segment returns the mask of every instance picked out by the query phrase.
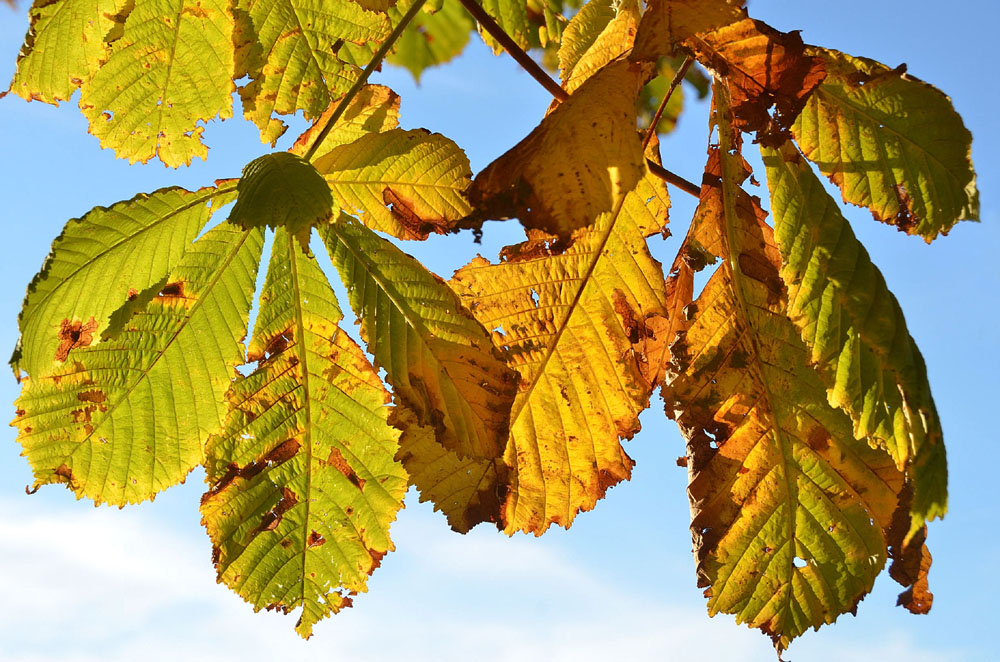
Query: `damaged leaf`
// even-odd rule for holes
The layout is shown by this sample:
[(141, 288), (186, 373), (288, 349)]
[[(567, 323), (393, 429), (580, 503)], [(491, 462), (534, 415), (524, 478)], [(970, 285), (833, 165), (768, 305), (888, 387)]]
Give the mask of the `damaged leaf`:
[(509, 534), (519, 530), (540, 535), (552, 522), (568, 528), (579, 510), (591, 510), (608, 488), (630, 477), (633, 463), (619, 443), (639, 431), (638, 414), (647, 407), (652, 386), (643, 378), (646, 357), (641, 347), (648, 333), (645, 321), (664, 312), (662, 267), (648, 253), (645, 237), (661, 231), (667, 222), (668, 199), (662, 182), (646, 175), (613, 213), (599, 215), (593, 226), (576, 231), (571, 246), (562, 253), (553, 249), (553, 237), (541, 236), (505, 250), (506, 259), (495, 265), (480, 256), (458, 271), (450, 284), (485, 327), (493, 330), (493, 339), (522, 377), (510, 419), (510, 439), (503, 459), (510, 469), (510, 489), (503, 504), (502, 525)]
[(90, 132), (99, 138), (102, 147), (113, 149), (118, 157), (144, 163), (156, 155), (167, 166), (176, 167), (189, 164), (194, 157), (207, 158), (207, 147), (200, 141), (204, 128), (197, 123), (217, 117), (224, 118), (232, 116), (233, 68), (232, 36), (233, 24), (228, 3), (221, 0), (153, 0), (138, 3), (125, 21), (123, 35), (113, 43), (107, 60), (82, 87), (80, 107), (90, 124)]
[(213, 545), (218, 578), (258, 610), (265, 608), (287, 612), (302, 608), (295, 630), (308, 639), (316, 621), (351, 605), (351, 596), (366, 591), (367, 578), (393, 546), (387, 530), (401, 507), (407, 484), (405, 471), (394, 459), (399, 433), (386, 423), (388, 395), (360, 348), (339, 327), (342, 316), (333, 291), (314, 258), (305, 254), (286, 230), (277, 229), (248, 357), (258, 365), (247, 377), (236, 380), (226, 398), (231, 408), (224, 429), (210, 440), (206, 453), (207, 490), (200, 508)]
[(842, 410), (829, 404), (819, 374), (810, 366), (808, 349), (785, 312), (788, 293), (778, 271), (782, 261), (761, 208), (737, 186), (745, 176), (741, 159), (736, 156), (725, 83), (716, 79), (715, 101), (721, 144), (709, 161), (709, 171), (717, 174), (702, 186), (700, 213), (705, 220), (693, 227), (703, 245), (717, 245), (723, 261), (695, 302), (696, 311), (683, 332), (687, 351), (665, 397), (669, 414), (676, 418), (687, 439), (693, 534), (700, 586), (706, 587), (710, 614), (725, 612), (772, 637), (779, 654), (793, 638), (851, 611), (870, 590), (897, 539), (893, 520), (907, 517), (905, 476), (884, 451), (854, 437), (852, 421)]
[(340, 145), (314, 158), (313, 164), (323, 176), (342, 210), (349, 214), (357, 214), (363, 223), (373, 229), (388, 233), (398, 238), (423, 240), (432, 232), (442, 234), (448, 232), (471, 211), (465, 195), (471, 172), (465, 153), (454, 143), (442, 135), (421, 130), (392, 129), (383, 133), (367, 133), (349, 144)]
[[(55, 240), (42, 268), (29, 285), (19, 319), (21, 337), (10, 362), (16, 376), (25, 371), (32, 378), (50, 373), (56, 363), (67, 359), (58, 350), (66, 341), (62, 329), (94, 319), (92, 334), (96, 339), (106, 329), (110, 315), (134, 293), (144, 290), (167, 275), (180, 261), (190, 243), (218, 208), (232, 201), (235, 187), (232, 182), (221, 182), (219, 187), (207, 187), (194, 192), (174, 187), (140, 195), (107, 208), (98, 206), (79, 219), (70, 220)], [(141, 271), (131, 268), (138, 263), (145, 265)]]
[(214, 228), (189, 247), (168, 278), (168, 285), (141, 311), (135, 314), (115, 339), (69, 349), (62, 366), (27, 381), (17, 404), (18, 439), (35, 475), (35, 486), (62, 481), (78, 495), (100, 503), (120, 505), (144, 501), (181, 480), (203, 460), (203, 445), (211, 433), (220, 429), (228, 408), (224, 398), (235, 366), (242, 362), (242, 346), (263, 238), (263, 230), (246, 231), (227, 223)]
[(381, 42), (390, 32), (389, 18), (383, 13), (367, 10), (354, 1), (323, 2), (319, 0), (238, 0), (235, 10), (235, 79), (248, 75), (251, 81), (239, 90), (246, 119), (253, 121), (259, 128), (262, 142), (274, 144), (288, 127), (272, 114), (289, 115), (301, 110), (308, 120), (319, 116), (327, 106), (331, 97), (344, 94), (358, 77), (361, 69), (339, 58), (338, 50), (345, 41), (360, 44)]
[(794, 146), (787, 142), (781, 149), (762, 148), (775, 223), (775, 240), (783, 258), (780, 273), (788, 292), (788, 313), (809, 349), (809, 359), (823, 378), (830, 404), (846, 411), (854, 421), (854, 435), (886, 449), (902, 471), (907, 471), (913, 482), (913, 528), (920, 529), (926, 519), (944, 516), (947, 503), (947, 468), (941, 427), (928, 382), (923, 358), (909, 333), (900, 306), (838, 208)]

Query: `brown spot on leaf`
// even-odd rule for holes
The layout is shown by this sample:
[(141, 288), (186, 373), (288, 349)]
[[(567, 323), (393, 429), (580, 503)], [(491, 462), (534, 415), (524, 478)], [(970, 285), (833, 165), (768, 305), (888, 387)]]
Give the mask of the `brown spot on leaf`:
[(387, 552), (382, 552), (372, 549), (368, 550), (371, 557), (372, 563), (369, 573), (373, 572), (376, 569), (380, 566), (382, 560), (385, 556)]
[(405, 199), (396, 191), (387, 186), (383, 190), (382, 195), (384, 204), (388, 206), (392, 215), (403, 227), (411, 239), (420, 240), (425, 240), (430, 232), (443, 234), (445, 222), (442, 218), (436, 222), (421, 218), (414, 210), (412, 201)]
[(905, 187), (901, 184), (897, 184), (894, 189), (898, 204), (898, 209), (894, 219), (892, 221), (899, 231), (909, 234), (913, 232), (920, 219), (914, 215), (912, 211), (912, 201)]
[(337, 447), (332, 448), (326, 463), (339, 471), (353, 484), (360, 490), (364, 488), (365, 480), (360, 478), (354, 471), (344, 457)]
[(66, 482), (72, 484), (75, 480), (71, 469), (65, 464), (61, 464), (54, 472), (54, 475), (60, 477)]
[(169, 299), (184, 298), (184, 285), (183, 281), (169, 282), (162, 288), (158, 294), (158, 297), (162, 299)]
[(829, 449), (831, 437), (826, 430), (821, 427), (815, 427), (810, 433), (807, 440), (808, 445), (819, 454)]
[(61, 341), (56, 351), (55, 358), (56, 362), (65, 362), (71, 349), (90, 346), (93, 342), (93, 335), (97, 328), (97, 322), (93, 316), (85, 324), (80, 321), (70, 322), (67, 318), (62, 321), (58, 336)]
[(320, 546), (324, 544), (327, 540), (321, 534), (314, 530), (313, 529), (307, 539), (307, 546), (311, 548)]

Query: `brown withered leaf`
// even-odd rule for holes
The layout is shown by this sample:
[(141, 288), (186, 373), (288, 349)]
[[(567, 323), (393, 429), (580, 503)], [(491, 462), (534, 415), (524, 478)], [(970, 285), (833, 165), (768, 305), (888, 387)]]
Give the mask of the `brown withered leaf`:
[(758, 132), (758, 141), (771, 145), (780, 144), (789, 134), (789, 128), (803, 108), (809, 95), (825, 76), (824, 59), (805, 53), (805, 46), (797, 32), (781, 32), (760, 21), (748, 18), (735, 4), (719, 0), (694, 3), (687, 0), (662, 0), (651, 4), (642, 22), (632, 58), (637, 61), (652, 61), (679, 48), (692, 55), (717, 76), (727, 81), (732, 99), (735, 127), (745, 132)]

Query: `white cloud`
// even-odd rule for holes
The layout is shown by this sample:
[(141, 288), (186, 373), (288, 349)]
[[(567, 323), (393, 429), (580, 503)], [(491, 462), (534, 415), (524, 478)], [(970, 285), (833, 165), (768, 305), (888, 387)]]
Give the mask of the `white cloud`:
[[(242, 601), (214, 582), (206, 539), (198, 532), (178, 534), (143, 512), (102, 509), (48, 512), (23, 500), (0, 501), (0, 511), (7, 514), (0, 546), (0, 582), (6, 598), (0, 602), (0, 659), (11, 662), (76, 662), (242, 660), (380, 660), (518, 662), (536, 660), (575, 662), (598, 660), (724, 659), (733, 662), (775, 659), (760, 634), (735, 625), (727, 618), (707, 619), (702, 610), (625, 593), (570, 557), (557, 545), (523, 537), (507, 538), (482, 528), (463, 538), (451, 534), (422, 507), (407, 509), (393, 536), (408, 551), (391, 555), (372, 581), (373, 591), (357, 600), (357, 606), (318, 626), (314, 639), (304, 643), (292, 632), (293, 618), (253, 613)], [(888, 633), (880, 642), (823, 646), (803, 659), (934, 662), (955, 657), (920, 652), (904, 636)]]

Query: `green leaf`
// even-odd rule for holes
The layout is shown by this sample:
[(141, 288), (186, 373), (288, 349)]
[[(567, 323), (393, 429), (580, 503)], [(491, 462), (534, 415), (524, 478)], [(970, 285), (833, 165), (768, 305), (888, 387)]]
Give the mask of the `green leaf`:
[[(478, 0), (482, 7), (511, 38), (521, 49), (527, 49), (531, 47), (531, 35), (532, 27), (530, 23), (525, 0)], [(480, 26), (480, 33), (485, 43), (498, 55), (504, 51), (503, 47), (484, 30)]]
[(78, 496), (117, 505), (141, 502), (183, 479), (203, 458), (203, 446), (210, 434), (220, 429), (226, 412), (224, 396), (243, 353), (241, 339), (245, 332), (264, 231), (246, 231), (225, 222), (207, 233), (189, 248), (156, 297), (129, 321), (117, 338), (89, 346), (94, 327), (85, 324), (67, 333), (66, 363), (53, 373), (29, 379), (17, 402), (19, 439), (35, 476), (35, 486), (56, 482), (66, 483)]
[[(387, 59), (389, 63), (404, 67), (419, 81), (421, 74), (425, 69), (450, 61), (464, 50), (470, 39), (470, 33), (475, 27), (475, 22), (468, 13), (457, 0), (445, 0), (438, 11), (431, 12), (427, 7), (417, 15), (401, 36), (392, 52)], [(389, 12), (394, 15), (394, 23), (402, 13), (402, 8), (398, 7)]]
[(274, 144), (287, 128), (280, 120), (272, 118), (272, 113), (291, 114), (303, 109), (307, 120), (317, 116), (327, 107), (331, 97), (345, 93), (357, 78), (360, 70), (340, 59), (337, 52), (343, 42), (362, 44), (384, 41), (391, 29), (388, 18), (384, 13), (366, 10), (358, 3), (347, 0), (328, 2), (321, 0), (239, 0), (236, 4), (236, 78), (249, 74), (252, 81), (240, 90), (245, 116), (259, 127), (262, 141)]
[(819, 166), (821, 171), (841, 189), (845, 202), (868, 207), (876, 219), (896, 226), (901, 231), (922, 236), (929, 242), (939, 234), (946, 234), (959, 219), (978, 220), (979, 202), (971, 156), (971, 136), (947, 96), (935, 88), (905, 73), (905, 66), (893, 70), (873, 60), (853, 57), (833, 50), (814, 48), (812, 52), (826, 61), (827, 77), (813, 93), (791, 130), (804, 155)]
[(50, 373), (55, 366), (63, 362), (71, 346), (79, 346), (81, 339), (73, 340), (70, 334), (74, 328), (88, 327), (91, 340), (98, 338), (108, 326), (108, 317), (129, 298), (163, 279), (177, 265), (190, 243), (218, 208), (233, 200), (234, 182), (222, 182), (218, 188), (211, 187), (192, 192), (176, 187), (140, 195), (107, 208), (97, 207), (81, 218), (70, 220), (55, 241), (42, 268), (29, 285), (19, 320), (21, 338), (10, 362), (17, 376), (23, 370), (34, 378)]
[(472, 211), (465, 195), (470, 182), (471, 170), (464, 152), (447, 137), (421, 129), (411, 130), (394, 129), (389, 131), (364, 135), (352, 143), (339, 146), (315, 158), (312, 163), (324, 177), (342, 209), (349, 214), (357, 214), (366, 226), (403, 239), (425, 239), (430, 232), (446, 233)]
[(80, 107), (90, 123), (90, 132), (99, 138), (102, 147), (113, 149), (119, 158), (127, 158), (130, 163), (147, 161), (157, 155), (164, 164), (173, 167), (189, 164), (194, 156), (206, 158), (208, 149), (200, 140), (203, 129), (197, 122), (217, 117), (226, 118), (232, 116), (233, 68), (232, 33), (233, 25), (228, 2), (221, 0), (148, 0), (139, 3), (126, 19), (122, 36), (114, 42), (109, 58), (82, 88)]
[(308, 638), (316, 621), (351, 604), (351, 595), (365, 591), (367, 578), (393, 546), (387, 530), (401, 507), (407, 484), (406, 473), (394, 459), (399, 433), (386, 423), (388, 395), (360, 348), (337, 326), (342, 318), (335, 295), (314, 258), (303, 252), (284, 229), (277, 230), (248, 358), (259, 363), (252, 374), (235, 382), (227, 397), (231, 407), (224, 430), (208, 444), (206, 468), (210, 488), (202, 500), (203, 521), (210, 535), (219, 579), (255, 607), (287, 611), (303, 608), (295, 630)]
[(647, 319), (663, 315), (665, 297), (662, 267), (648, 252), (646, 237), (665, 228), (669, 203), (664, 184), (647, 173), (614, 211), (599, 215), (592, 226), (577, 230), (569, 247), (560, 253), (552, 236), (536, 234), (533, 240), (506, 249), (498, 265), (479, 256), (456, 273), (451, 284), (484, 327), (493, 330), (494, 343), (504, 351), (511, 366), (520, 372), (521, 382), (510, 418), (510, 439), (503, 459), (510, 469), (510, 489), (504, 497), (501, 522), (507, 532), (524, 531), (541, 535), (553, 522), (568, 528), (579, 511), (592, 509), (608, 488), (630, 477), (633, 463), (619, 443), (639, 431), (638, 413), (648, 406), (652, 385), (645, 379)]
[(342, 216), (340, 221), (320, 229), (320, 234), (349, 293), (351, 306), (361, 320), (361, 333), (378, 365), (386, 370), (386, 377), (398, 399), (415, 414), (418, 424), (433, 426), (439, 444), (463, 457), (498, 458), (506, 445), (509, 413), (516, 389), (516, 376), (497, 356), (487, 332), (462, 305), (448, 286), (414, 259), (349, 217)]
[(311, 227), (332, 217), (334, 203), (329, 188), (323, 178), (311, 163), (296, 155), (288, 152), (276, 152), (259, 157), (245, 166), (237, 187), (238, 198), (228, 219), (246, 229), (270, 227), (285, 229), (299, 241), (304, 251), (308, 251)]
[(27, 100), (39, 100), (57, 105), (58, 101), (69, 100), (76, 88), (90, 79), (107, 57), (109, 46), (106, 40), (110, 32), (124, 21), (124, 14), (131, 9), (131, 3), (121, 0), (36, 0), (28, 11), (30, 18), (30, 26), (18, 58), (16, 71), (9, 90)]
[(925, 519), (943, 516), (947, 506), (947, 468), (941, 427), (928, 382), (923, 358), (909, 333), (900, 306), (823, 185), (789, 142), (780, 149), (762, 148), (775, 223), (775, 240), (783, 258), (780, 273), (788, 291), (788, 314), (809, 349), (809, 360), (823, 378), (830, 404), (846, 411), (854, 422), (854, 435), (886, 449), (902, 472), (906, 470), (914, 484), (913, 531), (922, 527)]

